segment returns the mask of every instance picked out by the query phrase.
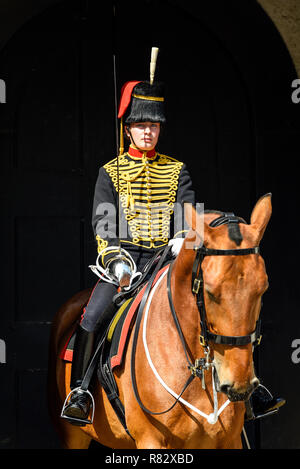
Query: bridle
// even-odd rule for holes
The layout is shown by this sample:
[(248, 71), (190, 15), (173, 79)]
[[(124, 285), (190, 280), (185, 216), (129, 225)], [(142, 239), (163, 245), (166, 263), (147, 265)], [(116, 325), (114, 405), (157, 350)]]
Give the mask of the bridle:
[[(260, 327), (260, 320), (257, 321), (255, 330), (250, 334), (242, 336), (227, 336), (215, 334), (208, 330), (207, 323), (207, 318), (204, 299), (204, 287), (202, 265), (203, 257), (210, 256), (235, 256), (255, 254), (259, 254), (259, 247), (240, 249), (229, 249), (225, 250), (217, 249), (211, 249), (204, 246), (198, 247), (194, 247), (196, 254), (192, 269), (192, 293), (196, 295), (196, 300), (200, 316), (200, 324), (201, 328), (200, 343), (204, 349), (204, 358), (197, 358), (193, 364), (190, 360), (184, 337), (175, 309), (172, 296), (171, 285), (171, 280), (172, 270), (174, 263), (170, 264), (167, 274), (167, 291), (170, 308), (175, 325), (181, 341), (189, 369), (191, 374), (174, 402), (168, 409), (158, 412), (154, 412), (144, 406), (138, 392), (135, 373), (135, 360), (137, 340), (144, 308), (154, 280), (170, 250), (171, 246), (169, 244), (164, 251), (148, 283), (146, 290), (139, 307), (133, 339), (131, 357), (131, 375), (133, 388), (135, 396), (141, 408), (146, 412), (152, 415), (159, 415), (170, 411), (181, 398), (185, 390), (196, 376), (202, 380), (202, 388), (205, 389), (205, 377), (204, 372), (212, 368), (213, 378), (214, 402), (214, 413), (207, 417), (208, 421), (213, 414), (214, 419), (209, 423), (215, 423), (217, 416), (230, 401), (229, 400), (218, 410), (214, 383), (216, 379), (214, 364), (210, 357), (210, 342), (234, 346), (240, 346), (248, 344), (259, 345), (261, 340)], [(224, 224), (235, 223), (233, 224), (246, 223), (242, 218), (236, 216), (232, 213), (224, 213), (211, 222), (209, 226), (216, 227)]]
[[(208, 329), (207, 322), (207, 317), (204, 298), (204, 286), (202, 265), (203, 259), (207, 256), (238, 256), (255, 254), (259, 254), (259, 247), (239, 249), (228, 249), (224, 250), (220, 249), (211, 249), (204, 246), (199, 247), (194, 247), (196, 254), (192, 270), (192, 291), (196, 296), (196, 301), (200, 316), (201, 333), (200, 338), (200, 343), (203, 347), (207, 347), (210, 341), (219, 344), (234, 346), (239, 346), (246, 345), (251, 343), (254, 346), (259, 345), (262, 337), (260, 332), (261, 328), (261, 321), (257, 320), (255, 329), (252, 333), (242, 336), (227, 336), (213, 333)], [(236, 216), (232, 213), (223, 213), (222, 215), (211, 222), (209, 226), (216, 227), (224, 224), (235, 223), (247, 223), (241, 218)]]

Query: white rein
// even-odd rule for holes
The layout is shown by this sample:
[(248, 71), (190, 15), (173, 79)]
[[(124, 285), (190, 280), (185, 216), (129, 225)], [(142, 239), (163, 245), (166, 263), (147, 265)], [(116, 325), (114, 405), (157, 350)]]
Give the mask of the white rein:
[(215, 382), (213, 374), (215, 365), (211, 364), (212, 372), (213, 397), (214, 403), (214, 408), (212, 413), (207, 415), (203, 412), (191, 404), (181, 397), (166, 384), (159, 374), (154, 365), (152, 361), (147, 343), (147, 327), (148, 315), (153, 295), (162, 280), (167, 273), (168, 269), (166, 269), (161, 276), (151, 291), (145, 310), (145, 314), (143, 326), (143, 342), (146, 355), (149, 364), (154, 374), (157, 379), (166, 390), (175, 398), (195, 412), (206, 419), (208, 423), (213, 424), (217, 422), (219, 416), (231, 401), (227, 400), (218, 410), (218, 401), (217, 392), (215, 388)]

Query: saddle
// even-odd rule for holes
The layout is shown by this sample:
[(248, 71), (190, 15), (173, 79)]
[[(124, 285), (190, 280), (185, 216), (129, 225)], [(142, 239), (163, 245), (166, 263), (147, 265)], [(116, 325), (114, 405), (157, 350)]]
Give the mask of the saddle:
[[(169, 266), (172, 258), (168, 258), (169, 248), (159, 252), (149, 263), (145, 268), (142, 277), (132, 290), (118, 293), (113, 299), (116, 312), (106, 330), (101, 332), (101, 335), (96, 338), (96, 344), (94, 354), (91, 360), (81, 385), (82, 390), (87, 390), (96, 369), (98, 379), (102, 387), (105, 391), (108, 399), (125, 430), (131, 436), (127, 428), (126, 423), (124, 407), (119, 397), (119, 391), (112, 371), (117, 367), (123, 364), (130, 333), (135, 323), (138, 309), (144, 306), (151, 290), (162, 274)], [(59, 357), (65, 361), (71, 362), (73, 357), (73, 349), (76, 333), (76, 329), (74, 329)], [(155, 266), (154, 272), (152, 267)]]

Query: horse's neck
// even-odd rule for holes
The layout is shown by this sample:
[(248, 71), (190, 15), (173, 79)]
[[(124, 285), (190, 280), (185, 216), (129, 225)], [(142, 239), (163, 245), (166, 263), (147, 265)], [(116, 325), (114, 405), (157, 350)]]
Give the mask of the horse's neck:
[(196, 304), (195, 297), (192, 292), (192, 268), (195, 257), (195, 252), (191, 249), (187, 249), (183, 248), (174, 262), (171, 279), (171, 283), (172, 297), (175, 311), (186, 341), (190, 346), (192, 354), (199, 354), (202, 350), (199, 344), (200, 324), (200, 318), (198, 309)]

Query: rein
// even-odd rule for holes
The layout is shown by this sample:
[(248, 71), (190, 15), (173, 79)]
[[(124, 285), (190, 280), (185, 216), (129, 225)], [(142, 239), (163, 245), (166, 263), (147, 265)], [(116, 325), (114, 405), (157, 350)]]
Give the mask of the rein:
[(148, 283), (137, 313), (136, 324), (133, 338), (131, 358), (131, 376), (134, 393), (137, 401), (142, 409), (146, 412), (152, 415), (158, 415), (163, 414), (168, 412), (175, 406), (179, 399), (193, 379), (194, 377), (193, 375), (189, 376), (181, 392), (173, 404), (167, 409), (163, 411), (159, 412), (154, 412), (145, 407), (140, 398), (137, 387), (135, 371), (135, 361), (137, 341), (141, 323), (144, 308), (148, 299), (152, 286), (156, 276), (159, 271), (171, 248), (172, 247), (168, 245), (165, 249)]

